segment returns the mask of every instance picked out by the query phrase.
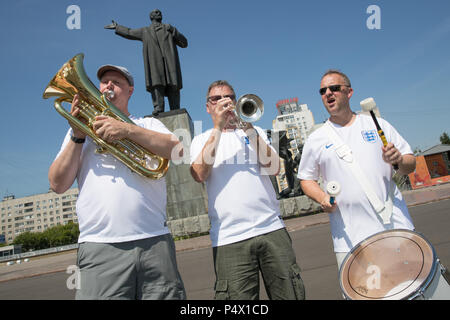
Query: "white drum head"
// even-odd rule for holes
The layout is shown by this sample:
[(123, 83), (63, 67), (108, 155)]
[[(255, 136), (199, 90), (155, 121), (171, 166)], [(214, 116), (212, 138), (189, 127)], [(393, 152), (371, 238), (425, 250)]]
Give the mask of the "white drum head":
[(345, 297), (352, 300), (407, 299), (430, 281), (436, 271), (436, 256), (433, 248), (427, 240), (417, 233), (409, 230), (391, 230), (378, 233), (364, 240), (352, 249), (343, 261), (340, 271), (340, 284)]

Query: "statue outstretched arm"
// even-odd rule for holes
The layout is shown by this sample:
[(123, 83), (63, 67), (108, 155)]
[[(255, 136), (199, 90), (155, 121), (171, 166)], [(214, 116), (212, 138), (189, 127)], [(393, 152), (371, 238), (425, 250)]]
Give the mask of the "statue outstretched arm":
[(142, 34), (143, 36), (142, 28), (135, 29), (131, 29), (124, 26), (118, 24), (116, 21), (112, 20), (112, 23), (103, 27), (106, 29), (115, 29), (115, 33), (127, 39), (134, 40), (138, 40), (142, 41)]

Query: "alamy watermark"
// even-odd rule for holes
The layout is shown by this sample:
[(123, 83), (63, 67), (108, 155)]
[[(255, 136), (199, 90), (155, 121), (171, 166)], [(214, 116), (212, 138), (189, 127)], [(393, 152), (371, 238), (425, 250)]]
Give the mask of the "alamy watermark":
[(371, 275), (366, 279), (366, 282), (367, 288), (371, 290), (376, 289), (380, 289), (381, 279), (381, 268), (375, 265), (371, 265), (367, 268), (366, 273)]
[(381, 10), (379, 6), (375, 5), (371, 5), (367, 8), (366, 13), (371, 15), (366, 19), (366, 25), (369, 30), (380, 30), (381, 28)]
[(66, 270), (66, 273), (70, 275), (66, 281), (66, 285), (69, 290), (73, 290), (75, 289), (79, 290), (81, 288), (80, 279), (80, 270), (78, 266), (74, 265), (69, 265)]
[(66, 25), (69, 30), (80, 29), (81, 29), (81, 10), (79, 6), (77, 5), (71, 5), (67, 7), (66, 12), (69, 15), (66, 20)]
[[(259, 136), (257, 130), (253, 128), (250, 128), (242, 134), (241, 138), (245, 148), (238, 150), (234, 157), (226, 158), (225, 165), (235, 165), (248, 164), (252, 165), (261, 164), (261, 175), (275, 175), (279, 170), (279, 136), (278, 132), (272, 132), (272, 144), (268, 143), (269, 149), (258, 143)], [(202, 151), (197, 155), (190, 154), (190, 147), (192, 142), (191, 133), (187, 129), (179, 128), (172, 131), (175, 136), (181, 143), (174, 148), (171, 153), (171, 160), (175, 165), (184, 164), (201, 164), (214, 165), (216, 158), (216, 150), (208, 143), (202, 146)], [(194, 137), (202, 133), (202, 121), (194, 121)], [(211, 136), (219, 136), (213, 131), (217, 129), (212, 129)], [(183, 155), (180, 156), (181, 150), (183, 150)], [(233, 133), (233, 130), (228, 131)]]

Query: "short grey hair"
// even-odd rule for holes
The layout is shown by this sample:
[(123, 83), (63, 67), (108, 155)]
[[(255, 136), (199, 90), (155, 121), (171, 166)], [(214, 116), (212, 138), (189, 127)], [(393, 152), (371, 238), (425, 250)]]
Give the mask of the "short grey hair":
[(230, 83), (225, 80), (216, 80), (209, 85), (206, 97), (206, 100), (208, 100), (209, 94), (212, 89), (212, 88), (222, 86), (226, 86), (230, 88), (234, 95), (235, 95), (235, 92), (233, 88)]
[(351, 87), (351, 83), (347, 75), (340, 71), (341, 70), (334, 69), (330, 69), (326, 71), (321, 78), (321, 81), (325, 76), (333, 74), (337, 74), (341, 76), (349, 87)]

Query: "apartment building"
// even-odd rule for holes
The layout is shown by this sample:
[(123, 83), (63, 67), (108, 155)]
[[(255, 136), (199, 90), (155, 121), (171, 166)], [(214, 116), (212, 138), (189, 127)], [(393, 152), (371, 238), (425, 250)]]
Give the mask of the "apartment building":
[(299, 153), (299, 149), (304, 143), (315, 123), (313, 115), (306, 104), (299, 104), (298, 98), (291, 98), (293, 99), (280, 100), (276, 105), (279, 114), (273, 122), (273, 127), (274, 131), (286, 131), (287, 137), (291, 140), (289, 149), (294, 157)]
[(0, 238), (3, 239), (2, 234), (6, 243), (11, 243), (15, 237), (22, 233), (27, 231), (34, 232), (42, 232), (49, 228), (59, 225), (64, 225), (70, 222), (78, 223), (76, 212), (76, 202), (78, 195), (78, 188), (72, 188), (62, 194), (57, 194), (52, 191), (46, 193), (17, 198), (13, 195), (5, 196), (0, 203)]
[[(288, 148), (294, 161), (295, 157), (300, 154), (302, 147), (315, 124), (313, 115), (306, 104), (300, 104), (297, 97), (278, 101), (276, 105), (278, 112), (277, 118), (273, 120), (273, 133), (276, 137), (276, 132), (286, 131), (286, 136), (289, 140), (289, 144)], [(288, 184), (292, 183), (292, 177), (290, 183), (288, 182), (288, 175), (296, 174), (293, 172), (287, 172), (287, 167), (284, 159), (280, 165), (280, 173), (276, 178), (276, 182), (278, 186), (278, 190), (281, 195), (291, 191), (296, 186), (291, 186)]]

